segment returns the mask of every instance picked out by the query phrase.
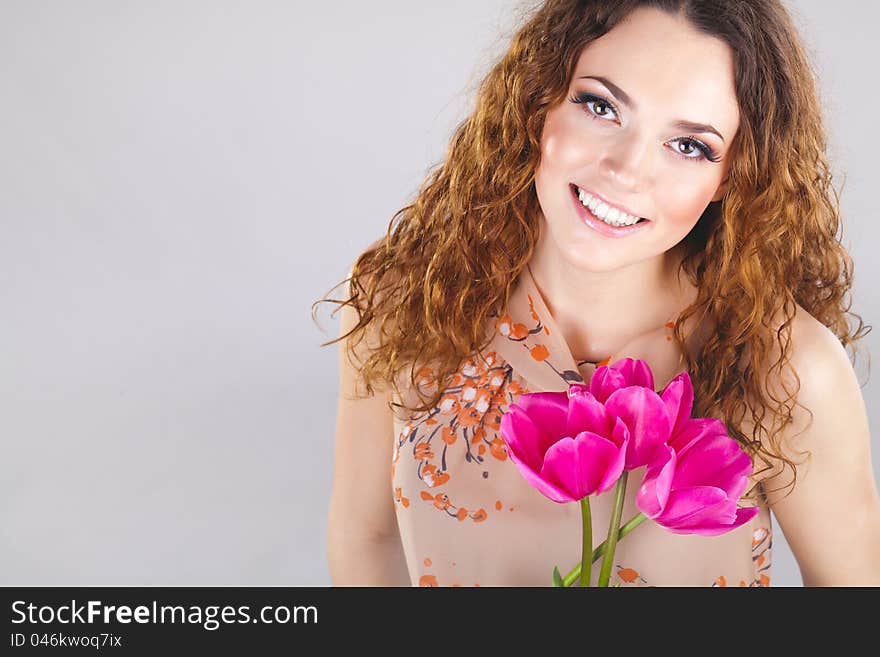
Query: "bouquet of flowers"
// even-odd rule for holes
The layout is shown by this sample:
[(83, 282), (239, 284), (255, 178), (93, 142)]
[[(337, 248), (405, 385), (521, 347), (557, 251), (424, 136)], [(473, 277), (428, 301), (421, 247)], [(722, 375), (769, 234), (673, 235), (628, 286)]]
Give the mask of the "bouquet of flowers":
[[(658, 395), (654, 388), (653, 374), (645, 361), (626, 358), (598, 368), (588, 384), (574, 384), (565, 392), (523, 393), (502, 416), (500, 430), (510, 457), (528, 483), (556, 503), (581, 502), (583, 538), (581, 563), (563, 578), (556, 566), (552, 574), (555, 587), (571, 586), (579, 577), (581, 586), (590, 586), (591, 564), (604, 555), (596, 585), (608, 587), (616, 543), (648, 518), (674, 533), (716, 536), (742, 526), (758, 513), (757, 507), (737, 508), (737, 502), (745, 490), (753, 463), (737, 442), (730, 438), (722, 421), (712, 418), (692, 418), (693, 390), (688, 372), (677, 374)], [(616, 486), (611, 520), (606, 541), (593, 551), (589, 496), (607, 491)], [(635, 500), (640, 513), (620, 527), (622, 509), (629, 470), (648, 466)]]

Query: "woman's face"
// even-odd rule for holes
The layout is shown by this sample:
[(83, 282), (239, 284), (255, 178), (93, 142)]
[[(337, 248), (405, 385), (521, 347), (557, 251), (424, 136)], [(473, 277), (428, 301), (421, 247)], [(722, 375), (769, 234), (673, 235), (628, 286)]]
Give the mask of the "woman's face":
[[(733, 77), (733, 59), (729, 47), (722, 41), (697, 32), (684, 20), (655, 9), (641, 8), (582, 51), (566, 99), (547, 113), (541, 141), (541, 161), (536, 173), (536, 190), (546, 224), (548, 243), (572, 266), (589, 271), (608, 271), (661, 255), (680, 242), (696, 223), (710, 201), (721, 199), (729, 163), (729, 151), (740, 122)], [(574, 186), (649, 221), (618, 231), (622, 236), (612, 236), (588, 224), (595, 216), (585, 216)], [(703, 125), (681, 126), (680, 121)]]

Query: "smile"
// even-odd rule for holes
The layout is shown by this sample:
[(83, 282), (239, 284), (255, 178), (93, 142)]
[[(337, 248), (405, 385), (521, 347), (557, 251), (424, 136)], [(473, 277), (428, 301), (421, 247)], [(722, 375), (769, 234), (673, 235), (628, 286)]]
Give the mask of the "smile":
[(651, 223), (648, 219), (637, 217), (609, 204), (588, 192), (580, 190), (576, 185), (570, 184), (570, 191), (579, 216), (584, 223), (595, 231), (607, 237), (622, 237), (631, 235), (643, 230)]

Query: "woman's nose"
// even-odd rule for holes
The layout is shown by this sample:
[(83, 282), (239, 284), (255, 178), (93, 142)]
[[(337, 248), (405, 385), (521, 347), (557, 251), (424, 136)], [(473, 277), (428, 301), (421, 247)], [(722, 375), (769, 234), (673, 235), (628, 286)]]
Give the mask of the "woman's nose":
[(600, 163), (600, 170), (609, 179), (615, 181), (620, 190), (635, 191), (644, 186), (650, 176), (651, 156), (649, 143), (633, 131), (628, 134), (618, 134), (607, 146)]

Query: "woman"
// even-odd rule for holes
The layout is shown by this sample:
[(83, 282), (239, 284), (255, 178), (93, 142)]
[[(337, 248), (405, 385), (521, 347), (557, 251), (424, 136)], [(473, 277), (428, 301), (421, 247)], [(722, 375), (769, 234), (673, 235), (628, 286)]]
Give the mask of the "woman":
[[(827, 164), (821, 107), (804, 46), (779, 0), (708, 1), (668, 0), (548, 0), (527, 20), (480, 88), (476, 109), (453, 136), (446, 160), (424, 185), (415, 202), (394, 216), (387, 235), (355, 260), (341, 318), (340, 382), (335, 479), (328, 526), (328, 555), (334, 584), (548, 586), (554, 563), (567, 570), (579, 560), (580, 517), (577, 505), (554, 504), (529, 487), (509, 459), (498, 429), (501, 413), (524, 391), (565, 390), (571, 382), (587, 381), (597, 366), (628, 357), (647, 361), (658, 389), (685, 369), (695, 385), (694, 416), (720, 418), (756, 465), (746, 497), (761, 509), (750, 523), (717, 537), (675, 534), (646, 522), (617, 545), (611, 585), (769, 586), (773, 511), (799, 564), (805, 585), (880, 585), (880, 503), (873, 477), (866, 410), (845, 348), (864, 336), (867, 328), (850, 329), (845, 301), (852, 284), (852, 262), (838, 240), (839, 211)], [(612, 505), (611, 490), (592, 501), (594, 527), (607, 527)], [(640, 472), (629, 478), (623, 519), (632, 518)]]

